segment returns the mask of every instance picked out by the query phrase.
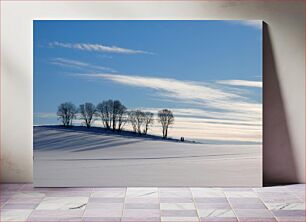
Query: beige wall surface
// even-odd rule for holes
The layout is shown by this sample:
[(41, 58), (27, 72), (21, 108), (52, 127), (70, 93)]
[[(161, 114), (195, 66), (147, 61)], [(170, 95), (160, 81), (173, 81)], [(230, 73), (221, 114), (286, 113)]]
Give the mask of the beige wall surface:
[(32, 134), (33, 86), (32, 23), (33, 19), (213, 19), (217, 20), (226, 19), (256, 19), (265, 21), (264, 34), (264, 147), (264, 184), (272, 184), (305, 182), (305, 52), (304, 1), (297, 1), (290, 0), (286, 1), (154, 1), (93, 1), (1, 1), (1, 176), (2, 182), (32, 182), (33, 148)]

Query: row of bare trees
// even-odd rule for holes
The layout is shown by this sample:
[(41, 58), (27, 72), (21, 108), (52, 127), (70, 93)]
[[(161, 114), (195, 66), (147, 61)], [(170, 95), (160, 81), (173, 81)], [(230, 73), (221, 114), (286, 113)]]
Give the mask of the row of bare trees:
[[(72, 126), (72, 121), (78, 116), (84, 123), (87, 128), (90, 128), (96, 117), (101, 119), (103, 126), (107, 129), (122, 131), (124, 126), (128, 123), (130, 123), (132, 128), (135, 133), (142, 134), (147, 134), (149, 129), (154, 123), (154, 114), (151, 112), (146, 112), (139, 110), (129, 110), (118, 100), (108, 100), (100, 103), (96, 106), (91, 103), (87, 103), (81, 104), (78, 109), (73, 103), (67, 102), (63, 103), (58, 106), (57, 116), (60, 121), (61, 119), (63, 126)], [(163, 138), (167, 138), (168, 134), (168, 127), (174, 123), (174, 117), (172, 111), (167, 109), (163, 109), (158, 112), (157, 119), (159, 123), (161, 123), (162, 128), (162, 132)]]

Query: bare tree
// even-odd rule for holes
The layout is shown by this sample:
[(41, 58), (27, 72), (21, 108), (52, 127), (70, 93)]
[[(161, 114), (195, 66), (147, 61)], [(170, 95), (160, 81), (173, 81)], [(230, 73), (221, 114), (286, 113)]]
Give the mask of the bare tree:
[(159, 122), (161, 123), (162, 127), (163, 138), (167, 138), (168, 133), (168, 129), (169, 125), (173, 124), (174, 122), (174, 117), (172, 111), (171, 111), (167, 109), (163, 109), (162, 111), (161, 109), (158, 113)]
[(72, 125), (72, 121), (75, 117), (77, 112), (77, 109), (75, 105), (70, 102), (66, 102), (64, 103), (63, 103), (58, 106), (58, 108), (57, 115), (59, 120), (60, 118), (63, 125), (64, 126), (70, 126)]
[(132, 126), (134, 132), (136, 132), (140, 134), (142, 133), (142, 126), (144, 125), (145, 115), (141, 110), (134, 110), (136, 111), (132, 111), (128, 112), (128, 119)]
[(81, 104), (79, 107), (79, 111), (81, 115), (81, 119), (83, 119), (87, 128), (90, 128), (92, 123), (93, 123), (94, 119), (93, 118), (96, 112), (96, 107), (91, 103), (84, 103), (86, 104)]
[(121, 131), (126, 123), (127, 122), (126, 119), (126, 110), (127, 110), (125, 106), (119, 102), (118, 100), (119, 104), (117, 104), (115, 103), (116, 101), (114, 102), (114, 106), (116, 104), (116, 106), (115, 106), (117, 109), (117, 113), (118, 131)]
[(137, 131), (140, 135), (142, 132), (142, 130), (141, 130), (144, 123), (145, 117), (144, 111), (143, 113), (141, 110), (136, 110), (135, 112), (135, 116)]
[(113, 126), (112, 124), (113, 130), (115, 130), (117, 126), (117, 128), (119, 131), (122, 130), (123, 125), (124, 115), (126, 111), (126, 107), (118, 100), (115, 100), (113, 103), (112, 118)]
[(148, 130), (151, 124), (152, 125), (154, 121), (153, 116), (155, 115), (151, 112), (145, 112), (144, 115), (144, 122), (145, 128), (143, 132), (145, 133), (143, 134), (147, 134)]
[(127, 112), (128, 116), (128, 120), (131, 124), (134, 132), (136, 133), (137, 131), (136, 116), (135, 111), (131, 110), (133, 111), (129, 111)]
[(97, 112), (96, 115), (100, 117), (105, 128), (110, 129), (112, 126), (112, 119), (113, 105), (113, 101), (111, 100), (107, 100), (109, 101), (104, 101), (98, 104), (96, 110), (97, 108)]
[(126, 122), (126, 107), (118, 100), (112, 101), (114, 100), (109, 100), (101, 102), (97, 106), (97, 111), (96, 115), (100, 117), (104, 126), (108, 129), (117, 130), (121, 131)]

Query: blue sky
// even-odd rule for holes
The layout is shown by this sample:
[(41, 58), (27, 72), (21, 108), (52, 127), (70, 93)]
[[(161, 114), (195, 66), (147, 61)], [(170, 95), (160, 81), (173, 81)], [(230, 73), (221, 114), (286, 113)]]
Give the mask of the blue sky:
[[(173, 127), (172, 136), (177, 137), (184, 134), (191, 138), (213, 140), (227, 140), (261, 142), (261, 122), (262, 40), (261, 22), (257, 21), (51, 21), (34, 21), (34, 124), (45, 124), (58, 123), (55, 114), (59, 104), (68, 100), (78, 105), (88, 101), (96, 104), (107, 99), (119, 99), (130, 109), (140, 108), (155, 112), (161, 108), (168, 108), (173, 110), (177, 120)], [(158, 123), (151, 133), (158, 134)], [(235, 135), (227, 132), (237, 130)]]

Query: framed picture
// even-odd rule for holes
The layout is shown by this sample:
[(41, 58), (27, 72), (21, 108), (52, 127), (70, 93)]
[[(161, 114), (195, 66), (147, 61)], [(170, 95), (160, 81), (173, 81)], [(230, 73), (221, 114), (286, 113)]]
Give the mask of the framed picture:
[(34, 32), (34, 185), (38, 187), (127, 186), (262, 186), (262, 21), (248, 20), (34, 20)]

